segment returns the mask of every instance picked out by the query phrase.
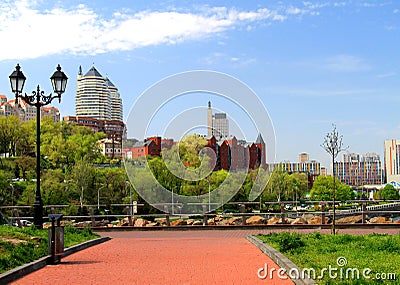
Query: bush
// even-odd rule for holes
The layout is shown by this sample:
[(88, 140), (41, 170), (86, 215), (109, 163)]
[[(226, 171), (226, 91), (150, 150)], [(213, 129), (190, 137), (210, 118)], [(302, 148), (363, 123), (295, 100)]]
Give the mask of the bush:
[(305, 246), (305, 242), (301, 239), (301, 235), (300, 235), (296, 233), (290, 234), (289, 232), (285, 232), (280, 235), (278, 242), (279, 246), (279, 251), (284, 252), (282, 253), (290, 252), (292, 253), (298, 251), (304, 247)]

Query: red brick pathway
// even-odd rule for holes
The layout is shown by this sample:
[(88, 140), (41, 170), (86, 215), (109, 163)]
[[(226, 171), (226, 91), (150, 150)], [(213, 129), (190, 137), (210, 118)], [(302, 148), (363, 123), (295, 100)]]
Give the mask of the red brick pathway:
[(12, 284), (154, 284), (293, 284), (292, 280), (281, 280), (276, 277), (274, 280), (266, 279), (262, 280), (257, 277), (257, 270), (267, 262), (268, 267), (280, 268), (275, 264), (256, 247), (245, 239), (246, 231), (212, 231), (161, 231), (141, 232), (135, 231), (102, 233), (102, 235), (111, 236), (112, 240), (71, 255), (63, 259), (61, 264), (53, 266), (47, 266), (18, 280)]
[[(104, 236), (111, 236), (112, 240), (71, 255), (63, 259), (61, 264), (53, 266), (47, 266), (18, 280), (14, 284), (135, 284), (293, 284), (292, 280), (281, 280), (276, 276), (262, 280), (257, 277), (257, 270), (267, 264), (269, 268), (280, 268), (256, 247), (245, 239), (248, 234), (267, 233), (272, 230), (209, 230), (195, 231), (133, 231), (100, 233)], [(341, 230), (340, 233), (354, 233), (363, 234), (375, 232), (399, 233), (399, 230), (367, 230)], [(328, 229), (319, 232), (329, 233)], [(302, 232), (312, 232), (316, 230), (307, 230)]]

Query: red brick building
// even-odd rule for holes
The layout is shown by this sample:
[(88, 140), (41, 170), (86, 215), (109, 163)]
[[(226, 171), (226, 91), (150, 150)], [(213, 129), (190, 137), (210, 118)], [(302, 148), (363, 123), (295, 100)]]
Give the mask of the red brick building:
[(125, 148), (122, 150), (123, 154), (123, 157), (129, 159), (137, 159), (141, 157), (154, 156), (160, 156), (161, 154), (161, 146), (162, 142), (161, 137), (150, 137), (141, 142), (138, 142), (130, 148)]

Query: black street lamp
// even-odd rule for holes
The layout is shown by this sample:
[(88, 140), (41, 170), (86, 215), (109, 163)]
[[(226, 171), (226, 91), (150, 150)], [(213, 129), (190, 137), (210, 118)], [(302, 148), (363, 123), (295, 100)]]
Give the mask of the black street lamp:
[(53, 99), (58, 98), (61, 103), (61, 96), (65, 91), (68, 77), (61, 70), (60, 64), (56, 67), (58, 68), (50, 78), (54, 92), (58, 95), (53, 96), (52, 94), (46, 96), (38, 85), (36, 91), (32, 91), (32, 95), (22, 94), (22, 92), (26, 78), (20, 69), (19, 63), (16, 68), (9, 77), (12, 91), (15, 95), (15, 103), (18, 104), (18, 98), (20, 98), (28, 104), (36, 107), (37, 132), (36, 137), (36, 186), (35, 201), (33, 205), (34, 209), (34, 224), (36, 228), (41, 229), (43, 228), (43, 203), (41, 198), (40, 183), (40, 123), (41, 113), (40, 108), (51, 103)]

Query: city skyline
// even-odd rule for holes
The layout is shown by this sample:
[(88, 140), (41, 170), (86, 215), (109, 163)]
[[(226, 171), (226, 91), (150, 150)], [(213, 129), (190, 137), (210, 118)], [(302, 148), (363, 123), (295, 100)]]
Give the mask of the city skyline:
[[(117, 86), (124, 104), (124, 119), (139, 95), (150, 86), (170, 75), (192, 70), (213, 70), (231, 75), (248, 85), (264, 103), (274, 125), (276, 140), (276, 161), (290, 160), (295, 161), (299, 153), (305, 152), (329, 169), (331, 159), (320, 146), (326, 133), (330, 132), (334, 122), (350, 152), (362, 153), (377, 152), (383, 159), (384, 139), (400, 139), (400, 125), (395, 106), (400, 106), (399, 54), (400, 38), (400, 3), (375, 1), (350, 2), (320, 1), (299, 2), (261, 1), (248, 2), (238, 1), (204, 1), (189, 4), (183, 1), (158, 1), (150, 3), (124, 3), (117, 1), (84, 1), (68, 0), (56, 3), (43, 1), (5, 1), (0, 4), (0, 36), (3, 40), (0, 49), (0, 93), (12, 98), (8, 77), (18, 62), (27, 78), (24, 91), (29, 94), (38, 84), (49, 94), (52, 89), (48, 79), (59, 62), (70, 79), (60, 104), (53, 104), (61, 111), (61, 117), (75, 114), (76, 78), (80, 64), (86, 69), (94, 64), (104, 76), (112, 78), (112, 82)], [(205, 102), (212, 101), (215, 108), (229, 116), (236, 111), (237, 106), (208, 94), (201, 94), (193, 98), (178, 98), (157, 114), (162, 122), (170, 120), (169, 114), (178, 114), (182, 109), (205, 105)], [(154, 135), (162, 135), (163, 129), (148, 129)], [(247, 140), (253, 140), (258, 136), (255, 131)], [(236, 121), (243, 129), (248, 124)]]

